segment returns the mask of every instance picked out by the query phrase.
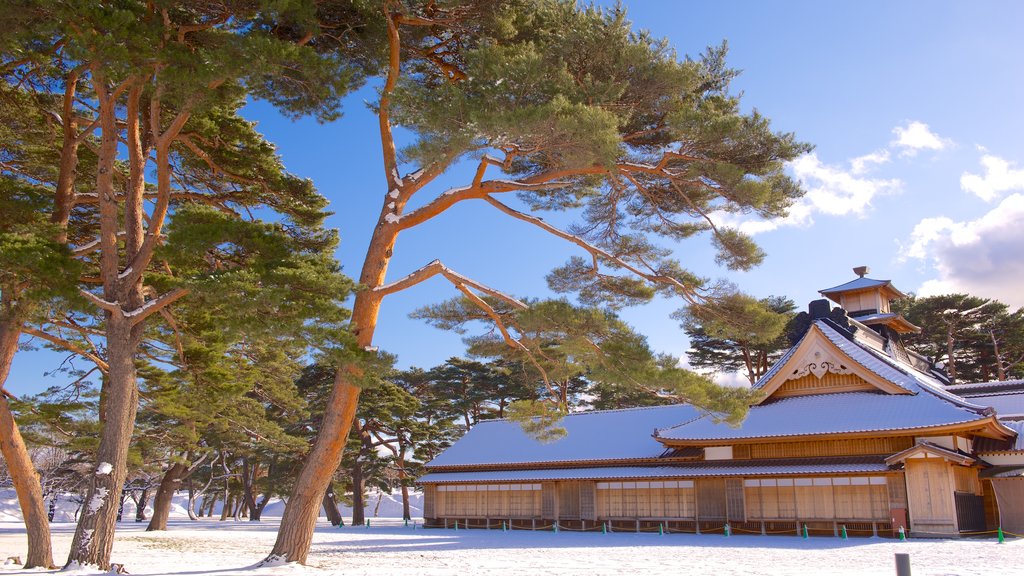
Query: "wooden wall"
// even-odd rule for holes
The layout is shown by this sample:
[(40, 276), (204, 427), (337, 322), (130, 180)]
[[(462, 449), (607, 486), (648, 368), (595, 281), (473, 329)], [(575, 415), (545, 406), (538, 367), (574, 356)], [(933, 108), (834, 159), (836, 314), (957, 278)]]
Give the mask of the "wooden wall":
[(814, 457), (851, 456), (856, 455), (887, 455), (902, 451), (914, 445), (914, 438), (910, 436), (903, 437), (889, 437), (854, 439), (792, 442), (781, 442), (757, 444), (752, 444), (749, 449), (750, 459)]
[(746, 515), (748, 520), (862, 520), (889, 521), (889, 499), (886, 476), (864, 477), (749, 479), (744, 481), (746, 500)]
[(890, 508), (907, 507), (906, 491), (896, 488), (903, 485), (902, 475), (895, 474), (886, 476), (821, 477), (748, 479), (734, 478), (712, 478), (689, 480), (623, 481), (610, 482), (570, 481), (536, 483), (426, 486), (424, 516), (430, 518), (542, 518), (546, 520), (687, 520), (740, 522), (755, 521), (794, 521), (835, 520), (885, 522), (890, 521)]
[(862, 391), (876, 391), (877, 387), (853, 374), (838, 374), (831, 372), (825, 372), (820, 379), (815, 374), (808, 374), (798, 378), (784, 382), (771, 396), (780, 397)]
[(426, 509), (423, 514), (428, 518), (442, 518), (446, 517), (459, 518), (541, 518), (541, 484), (516, 484), (442, 485), (434, 487), (434, 516), (426, 516)]

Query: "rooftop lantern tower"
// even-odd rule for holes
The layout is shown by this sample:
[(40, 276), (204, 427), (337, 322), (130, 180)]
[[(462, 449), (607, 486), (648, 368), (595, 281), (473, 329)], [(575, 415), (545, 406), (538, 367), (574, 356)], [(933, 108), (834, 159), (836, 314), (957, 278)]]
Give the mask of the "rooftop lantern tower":
[(818, 291), (821, 295), (840, 305), (850, 317), (870, 327), (886, 336), (887, 328), (896, 334), (915, 333), (920, 332), (920, 328), (912, 324), (901, 315), (891, 311), (890, 305), (893, 301), (907, 296), (894, 287), (890, 280), (880, 280), (868, 278), (870, 270), (867, 266), (859, 266), (852, 270), (859, 277), (841, 285)]

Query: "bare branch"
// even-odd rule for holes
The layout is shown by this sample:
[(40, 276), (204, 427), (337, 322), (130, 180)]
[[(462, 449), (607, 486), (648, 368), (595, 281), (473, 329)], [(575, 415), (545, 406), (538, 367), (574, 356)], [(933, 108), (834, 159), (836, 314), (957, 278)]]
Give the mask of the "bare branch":
[(374, 288), (373, 292), (381, 298), (388, 295), (405, 289), (422, 282), (436, 275), (440, 274), (453, 283), (469, 286), (481, 292), (504, 301), (517, 308), (522, 309), (528, 308), (525, 304), (511, 296), (460, 274), (442, 264), (440, 260), (434, 260), (423, 267), (413, 272), (400, 280)]
[(93, 362), (99, 369), (105, 373), (109, 368), (108, 364), (100, 357), (83, 349), (76, 344), (65, 339), (52, 335), (29, 326), (24, 326), (23, 331), (25, 334), (45, 340)]

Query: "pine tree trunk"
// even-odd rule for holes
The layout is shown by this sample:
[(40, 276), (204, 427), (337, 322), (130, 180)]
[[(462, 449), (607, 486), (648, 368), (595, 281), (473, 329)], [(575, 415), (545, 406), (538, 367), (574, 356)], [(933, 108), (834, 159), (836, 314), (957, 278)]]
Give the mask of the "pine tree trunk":
[(117, 515), (118, 496), (122, 490), (127, 473), (127, 455), (134, 424), (138, 402), (134, 357), (136, 338), (127, 319), (108, 313), (107, 324), (107, 339), (109, 371), (105, 385), (106, 391), (103, 401), (105, 417), (102, 424), (99, 446), (96, 453), (96, 464), (88, 480), (87, 495), (77, 527), (66, 567), (83, 566), (96, 566), (103, 570), (109, 570)]
[(139, 496), (136, 507), (135, 521), (138, 523), (146, 520), (146, 513), (145, 511), (149, 501), (150, 488), (148, 487), (143, 488)]
[[(54, 564), (52, 556), (51, 538), (46, 508), (39, 479), (12, 413), (6, 397), (0, 393), (0, 448), (18, 498), (24, 521), (28, 543), (28, 551), (24, 568), (52, 568)], [(0, 382), (5, 381), (14, 355), (14, 350), (0, 350)], [(8, 341), (13, 339), (13, 349), (17, 349), (17, 333), (0, 327), (0, 346), (8, 348)]]
[(243, 504), (250, 521), (259, 521), (259, 514), (255, 497), (255, 488), (254, 486), (258, 472), (258, 463), (252, 461), (248, 458), (243, 458)]
[(225, 521), (229, 518), (234, 507), (234, 496), (230, 494), (226, 490), (224, 501), (220, 518), (220, 521)]
[(191, 521), (196, 521), (198, 518), (195, 511), (197, 495), (193, 485), (193, 480), (190, 476), (188, 484), (188, 501), (187, 512), (188, 516)]
[[(94, 68), (93, 81), (99, 103), (101, 137), (97, 168), (96, 192), (100, 201), (100, 275), (103, 282), (103, 299), (117, 307), (105, 309), (105, 336), (109, 368), (101, 390), (100, 412), (101, 430), (95, 465), (87, 481), (86, 499), (77, 525), (66, 567), (95, 566), (102, 570), (109, 570), (116, 525), (118, 497), (121, 493), (127, 473), (127, 455), (138, 405), (138, 392), (136, 381), (135, 354), (142, 335), (142, 325), (122, 312), (136, 310), (143, 304), (141, 277), (130, 285), (120, 279), (120, 254), (118, 236), (122, 211), (115, 194), (113, 179), (119, 134), (114, 97), (108, 90), (101, 69)], [(141, 245), (141, 208), (133, 209), (130, 204), (141, 204), (143, 187), (133, 185), (125, 192), (128, 198), (124, 212), (126, 234), (125, 249), (130, 256)], [(132, 89), (127, 118), (130, 135), (138, 120), (138, 95), (142, 89)], [(144, 158), (129, 164), (133, 180), (146, 167)], [(134, 145), (129, 145), (129, 153), (134, 159)]]
[(401, 492), (403, 511), (403, 519), (408, 520), (412, 519), (411, 512), (408, 486), (404, 482), (401, 486)]
[(365, 480), (363, 474), (363, 468), (361, 458), (357, 457), (353, 461), (351, 472), (352, 489), (353, 493), (352, 498), (353, 507), (352, 512), (352, 526), (365, 524)]
[(145, 531), (161, 531), (166, 530), (172, 501), (174, 495), (181, 483), (181, 477), (187, 469), (186, 465), (181, 462), (176, 462), (165, 473), (157, 490), (153, 503), (153, 515)]
[(329, 486), (323, 497), (323, 506), (325, 514), (332, 526), (341, 526), (342, 517), (338, 507), (333, 487)]
[(325, 414), (316, 440), (301, 469), (285, 508), (275, 544), (264, 564), (284, 561), (305, 563), (311, 543), (323, 496), (340, 462), (355, 414), (360, 388), (349, 383), (347, 379), (348, 371), (343, 367), (337, 371), (334, 387), (325, 407)]
[(947, 324), (947, 336), (946, 340), (947, 354), (947, 374), (949, 377), (951, 384), (955, 384), (957, 375), (956, 370), (956, 362), (954, 354), (954, 338), (952, 324)]

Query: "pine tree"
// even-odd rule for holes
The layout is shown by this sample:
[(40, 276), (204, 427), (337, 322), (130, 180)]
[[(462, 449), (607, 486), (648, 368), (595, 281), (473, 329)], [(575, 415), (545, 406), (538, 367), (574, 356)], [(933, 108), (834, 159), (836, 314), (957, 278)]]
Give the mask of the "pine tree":
[[(740, 232), (712, 225), (711, 211), (755, 212), (766, 217), (780, 216), (802, 191), (783, 172), (784, 162), (809, 149), (789, 134), (775, 133), (759, 113), (742, 114), (738, 97), (729, 93), (729, 83), (737, 73), (725, 65), (725, 47), (710, 49), (701, 58), (680, 60), (667, 44), (632, 30), (622, 9), (584, 9), (567, 0), (437, 2), (411, 0), (383, 2), (376, 21), (387, 33), (383, 80), (376, 106), (387, 187), (381, 191), (382, 206), (358, 280), (366, 288), (355, 296), (352, 324), (359, 348), (371, 347), (382, 299), (439, 274), (495, 320), (497, 315), (486, 295), (518, 308), (523, 304), (434, 260), (395, 282), (385, 283), (399, 233), (437, 217), (462, 201), (483, 200), (500, 213), (563, 239), (587, 256), (573, 258), (548, 278), (555, 290), (578, 293), (584, 304), (635, 304), (662, 293), (697, 302), (711, 295), (711, 286), (683, 268), (653, 237), (679, 241), (707, 232), (723, 265), (740, 270), (758, 263), (764, 254)], [(268, 561), (305, 561), (320, 499), (340, 461), (356, 410), (360, 390), (349, 381), (357, 370), (340, 367), (318, 439), (299, 476)], [(477, 164), (471, 181), (407, 210), (410, 200), (464, 158)], [(535, 216), (545, 209), (570, 209), (580, 212), (582, 224), (563, 232)], [(399, 154), (394, 135), (398, 127), (411, 133), (413, 142)], [(525, 211), (499, 198), (518, 192)]]
[[(119, 493), (125, 477), (126, 455), (137, 404), (134, 358), (150, 317), (189, 293), (180, 287), (161, 292), (147, 281), (166, 220), (176, 202), (205, 201), (229, 212), (247, 200), (295, 215), (317, 213), (322, 206), (302, 206), (302, 196), (289, 197), (296, 187), (284, 188), (234, 170), (213, 153), (221, 140), (199, 137), (219, 127), (213, 120), (219, 111), (234, 111), (246, 93), (269, 100), (290, 115), (313, 113), (324, 121), (336, 117), (339, 97), (358, 81), (359, 61), (343, 58), (352, 45), (348, 34), (336, 34), (356, 11), (349, 2), (325, 3), (319, 13), (311, 3), (278, 4), (244, 3), (221, 5), (186, 2), (144, 2), (140, 0), (115, 4), (28, 2), (2, 7), (0, 47), (13, 56), (2, 65), (17, 78), (34, 77), (38, 69), (64, 67), (70, 75), (63, 92), (73, 102), (61, 117), (67, 145), (95, 132), (98, 140), (92, 192), (78, 191), (57, 177), (54, 215), (66, 214), (79, 204), (99, 215), (99, 237), (75, 249), (94, 270), (99, 286), (80, 293), (106, 316), (102, 325), (109, 368), (100, 409), (104, 423), (89, 499), (104, 505), (87, 507), (80, 520), (67, 565), (95, 565), (108, 569), (116, 511), (111, 495)], [(214, 178), (204, 181), (172, 179), (172, 173), (190, 158), (203, 162)], [(73, 174), (82, 167), (75, 148), (63, 147), (57, 165)], [(218, 157), (239, 160), (241, 150), (221, 150)], [(126, 142), (127, 159), (118, 158), (118, 140)], [(156, 175), (155, 184), (146, 182), (150, 162)], [(211, 182), (231, 181), (229, 186), (206, 186)], [(153, 208), (145, 210), (145, 199), (153, 199)], [(331, 32), (321, 34), (323, 23)]]
[(912, 323), (922, 328), (921, 333), (905, 335), (904, 339), (907, 346), (934, 362), (943, 364), (952, 384), (991, 380), (1003, 380), (1014, 374), (1021, 374), (1021, 364), (1024, 359), (1024, 310), (1011, 311), (1007, 305), (998, 301), (965, 294), (948, 294), (928, 297), (912, 296), (898, 303), (897, 308)]
[(677, 311), (672, 317), (680, 320), (683, 328), (690, 340), (690, 348), (687, 354), (690, 364), (694, 368), (719, 372), (738, 372), (743, 374), (752, 386), (761, 378), (789, 346), (784, 329), (795, 316), (796, 307), (794, 302), (786, 297), (772, 296), (759, 300), (740, 294), (727, 298), (722, 298), (715, 307), (693, 306)]

